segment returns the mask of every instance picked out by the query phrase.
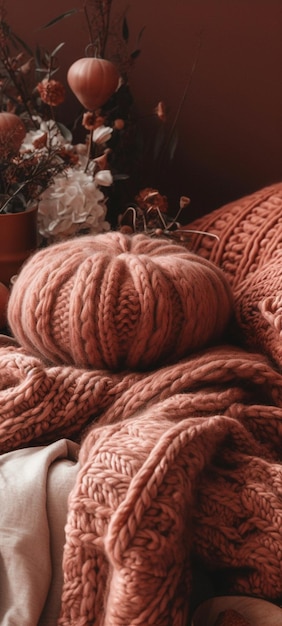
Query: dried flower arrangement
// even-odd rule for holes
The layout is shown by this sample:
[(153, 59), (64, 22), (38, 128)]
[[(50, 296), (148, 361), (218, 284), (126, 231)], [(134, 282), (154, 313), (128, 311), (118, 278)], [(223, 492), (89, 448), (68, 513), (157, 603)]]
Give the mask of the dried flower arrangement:
[[(56, 17), (42, 28), (49, 28), (59, 21), (83, 11), (89, 32), (89, 39), (85, 57), (76, 61), (68, 70), (67, 82), (82, 106), (81, 127), (85, 132), (83, 143), (74, 144), (71, 130), (56, 121), (56, 107), (65, 101), (65, 87), (54, 77), (58, 69), (58, 54), (64, 44), (60, 44), (50, 53), (43, 52), (38, 48), (35, 53), (11, 29), (7, 20), (4, 0), (1, 1), (0, 10), (0, 152), (1, 159), (0, 180), (0, 193), (4, 194), (0, 212), (14, 212), (26, 210), (34, 201), (38, 202), (38, 224), (41, 235), (48, 241), (86, 232), (99, 232), (113, 228), (119, 228), (128, 232), (143, 231), (153, 236), (161, 233), (178, 238), (179, 216), (184, 206), (189, 204), (189, 198), (181, 197), (176, 218), (170, 219), (166, 198), (156, 189), (139, 187), (138, 172), (141, 158), (134, 104), (128, 81), (128, 71), (140, 54), (141, 28), (136, 45), (132, 52), (128, 52), (129, 28), (125, 15), (111, 25), (111, 12), (113, 0), (84, 0), (82, 8), (74, 9)], [(152, 114), (158, 124), (155, 145), (156, 159), (160, 158), (166, 148), (172, 158), (176, 145), (176, 117), (166, 136), (167, 114), (163, 102), (159, 102)], [(9, 112), (22, 124), (19, 142), (10, 139), (7, 133), (3, 116)], [(123, 192), (129, 180), (129, 197)], [(3, 133), (1, 129), (1, 115), (3, 119)], [(187, 94), (188, 82), (183, 97)], [(16, 130), (11, 133), (14, 140)], [(105, 59), (107, 53), (111, 60)]]
[[(0, 173), (0, 191), (2, 199), (0, 212), (17, 212), (26, 210), (31, 201), (37, 200), (42, 190), (46, 188), (57, 174), (63, 170), (69, 163), (69, 155), (58, 138), (61, 133), (59, 128), (51, 118), (49, 110), (61, 102), (64, 95), (63, 86), (58, 83), (55, 90), (55, 97), (50, 100), (50, 94), (44, 93), (45, 83), (53, 71), (53, 59), (55, 59), (56, 51), (44, 60), (46, 65), (37, 68), (44, 71), (43, 81), (36, 80), (34, 71), (35, 57), (21, 39), (15, 35), (7, 22), (5, 6), (2, 2), (0, 9), (0, 153), (1, 160)], [(36, 140), (34, 144), (30, 144), (31, 133), (36, 133)]]

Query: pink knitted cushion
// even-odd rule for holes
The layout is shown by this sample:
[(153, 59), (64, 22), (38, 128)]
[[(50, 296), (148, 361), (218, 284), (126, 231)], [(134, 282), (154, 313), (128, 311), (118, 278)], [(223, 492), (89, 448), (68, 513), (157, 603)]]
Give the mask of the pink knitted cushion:
[(207, 235), (191, 235), (190, 249), (203, 257), (212, 261), (222, 268), (228, 277), (229, 281), (235, 290), (246, 277), (271, 259), (275, 250), (282, 248), (282, 181), (264, 188), (254, 193), (226, 205), (192, 222), (188, 227), (198, 230), (205, 231), (218, 235), (218, 240)]
[(250, 347), (265, 352), (281, 369), (282, 361), (282, 250), (278, 250), (274, 255), (273, 259), (252, 274), (243, 282), (236, 294), (235, 303), (236, 316), (240, 333), (246, 344)]
[(282, 183), (277, 183), (220, 208), (190, 224), (189, 228), (210, 232), (218, 235), (218, 240), (206, 235), (193, 235), (190, 243), (192, 250), (207, 259), (211, 260), (223, 269), (233, 288), (237, 325), (235, 337), (248, 347), (265, 353), (281, 368), (282, 360), (282, 214)]
[(165, 239), (152, 239), (143, 234), (128, 236), (115, 231), (100, 235), (80, 237), (39, 250), (24, 266), (13, 286), (8, 309), (8, 319), (12, 332), (21, 345), (29, 351), (54, 363), (74, 364), (80, 367), (88, 367), (116, 369), (121, 368), (148, 368), (160, 362), (178, 359), (190, 352), (220, 337), (230, 316), (232, 298), (229, 284), (220, 269), (210, 262)]

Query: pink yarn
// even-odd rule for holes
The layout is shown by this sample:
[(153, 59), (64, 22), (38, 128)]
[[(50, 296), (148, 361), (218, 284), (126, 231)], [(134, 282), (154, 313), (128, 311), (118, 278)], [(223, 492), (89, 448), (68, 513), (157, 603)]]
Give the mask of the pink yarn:
[[(69, 500), (69, 512), (63, 561), (64, 577), (60, 626), (76, 624), (107, 626), (124, 626), (128, 624), (176, 626), (186, 624), (191, 590), (191, 549), (199, 555), (210, 571), (224, 574), (225, 583), (230, 592), (278, 597), (282, 591), (280, 542), (281, 536), (281, 467), (244, 425), (230, 415), (215, 415), (206, 418), (193, 416), (183, 419), (182, 403), (186, 396), (175, 393), (170, 399), (170, 412), (164, 400), (139, 412), (136, 416), (114, 424), (92, 428), (82, 445), (80, 455), (81, 469)], [(254, 416), (254, 430), (259, 420), (256, 410)], [(158, 381), (162, 385), (162, 371)]]
[(191, 236), (190, 246), (192, 250), (204, 258), (211, 260), (223, 269), (233, 289), (236, 321), (234, 339), (247, 347), (264, 352), (281, 368), (282, 360), (281, 332), (282, 326), (282, 309), (281, 305), (282, 293), (282, 183), (279, 182), (232, 202), (193, 222), (188, 227), (217, 234), (218, 239), (199, 234)]
[[(63, 563), (64, 578), (59, 626), (111, 626), (179, 626), (187, 623), (193, 578), (193, 555), (226, 593), (252, 595), (282, 601), (282, 476), (281, 465), (282, 373), (264, 353), (280, 360), (281, 309), (280, 305), (281, 217), (282, 185), (276, 185), (207, 218), (218, 230), (220, 241), (198, 238), (198, 251), (224, 267), (225, 276), (212, 262), (166, 240), (152, 240), (143, 235), (127, 237), (118, 233), (76, 239), (38, 252), (27, 262), (14, 285), (9, 305), (9, 322), (20, 344), (0, 341), (0, 443), (2, 451), (66, 436), (76, 437), (81, 443), (77, 481), (70, 495)], [(231, 299), (226, 274), (234, 289), (236, 318), (244, 338), (257, 339), (260, 353), (229, 345), (218, 345), (195, 351), (220, 337), (230, 315)], [(150, 367), (150, 371), (109, 370), (124, 367)], [(204, 229), (214, 231), (206, 222)]]
[(30, 259), (20, 273), (13, 287), (8, 308), (8, 321), (14, 335), (21, 345), (33, 353), (55, 363), (75, 364), (80, 367), (91, 367), (115, 369), (126, 368), (146, 368), (171, 360), (176, 360), (218, 338), (222, 335), (230, 316), (232, 299), (228, 283), (222, 272), (216, 266), (168, 240), (153, 240), (143, 234), (128, 236), (115, 231), (106, 234), (78, 238), (40, 250)]
[(259, 190), (253, 193), (223, 206), (189, 224), (189, 228), (208, 232), (217, 235), (218, 239), (205, 235), (191, 235), (190, 249), (204, 258), (208, 259), (222, 268), (227, 276), (232, 287), (239, 290), (241, 282), (258, 269), (271, 260), (275, 251), (282, 248), (282, 183), (280, 182)]
[(281, 462), (282, 376), (264, 356), (230, 346), (216, 346), (192, 355), (174, 364), (148, 372), (109, 372), (63, 366), (49, 367), (23, 349), (6, 343), (0, 349), (0, 443), (3, 451), (65, 436), (83, 437), (87, 423), (90, 430), (82, 442), (79, 459), (81, 468), (70, 498), (63, 566), (64, 580), (60, 625), (121, 626), (128, 624), (175, 626), (185, 624), (190, 601), (192, 569), (190, 558), (192, 549), (215, 578), (222, 574), (227, 592), (278, 598), (282, 595), (281, 556), (282, 508), (281, 504), (282, 482)]
[(244, 341), (247, 346), (265, 353), (272, 359), (281, 370), (282, 362), (282, 344), (281, 340), (282, 324), (282, 250), (278, 250), (273, 256), (272, 260), (267, 262), (260, 268), (254, 272), (241, 283), (240, 290), (236, 290), (235, 306), (235, 310), (238, 327), (238, 336)]

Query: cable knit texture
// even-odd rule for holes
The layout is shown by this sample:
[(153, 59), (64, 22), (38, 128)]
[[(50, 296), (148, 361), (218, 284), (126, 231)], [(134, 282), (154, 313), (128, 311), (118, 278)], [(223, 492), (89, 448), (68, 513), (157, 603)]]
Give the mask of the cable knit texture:
[(279, 182), (221, 207), (189, 224), (189, 228), (216, 234), (218, 239), (205, 235), (197, 234), (191, 236), (190, 249), (204, 258), (211, 260), (223, 269), (234, 289), (239, 289), (242, 281), (273, 258), (273, 253), (282, 248), (282, 183)]
[(235, 302), (235, 308), (239, 331), (242, 338), (248, 346), (263, 350), (266, 353), (274, 360), (277, 366), (281, 368), (282, 364), (282, 248), (273, 253), (273, 258), (258, 269), (242, 282), (240, 289), (236, 291)]
[(249, 348), (261, 350), (275, 360), (276, 364), (281, 368), (282, 362), (281, 336), (282, 320), (281, 316), (282, 276), (281, 266), (282, 256), (282, 183), (277, 183), (220, 208), (190, 224), (188, 228), (211, 232), (217, 235), (218, 239), (200, 235), (192, 235), (190, 244), (192, 250), (201, 256), (212, 261), (221, 267), (233, 288), (235, 300), (235, 315), (237, 326), (236, 334), (241, 342)]
[(213, 264), (166, 240), (153, 240), (142, 234), (132, 237), (112, 232), (106, 234), (75, 239), (43, 250), (30, 259), (13, 288), (8, 311), (8, 321), (15, 337), (32, 352), (53, 362), (112, 369), (129, 368), (148, 368), (157, 363), (180, 358), (186, 354), (220, 337), (230, 316), (231, 306), (231, 293), (229, 285), (222, 272)]
[[(9, 306), (9, 318), (18, 340), (0, 340), (0, 450), (4, 451), (70, 436), (80, 442), (80, 470), (69, 500), (63, 563), (64, 581), (58, 626), (186, 626), (191, 602), (195, 558), (211, 576), (217, 594), (245, 594), (282, 602), (282, 468), (281, 464), (282, 376), (276, 348), (279, 334), (280, 253), (278, 244), (264, 268), (251, 225), (249, 255), (253, 260), (249, 274), (244, 265), (241, 290), (234, 287), (234, 306), (244, 345), (223, 344), (220, 334), (230, 313), (231, 296), (222, 271), (207, 260), (197, 263), (194, 255), (169, 243), (148, 239), (146, 255), (139, 252), (145, 236), (130, 241), (110, 233), (112, 256), (105, 253), (104, 238), (98, 237), (101, 255), (93, 251), (93, 239), (86, 237), (39, 252), (26, 265), (16, 280)], [(168, 320), (168, 307), (176, 311), (176, 329), (182, 328), (185, 308), (179, 305), (182, 296), (220, 293), (216, 310), (221, 320), (214, 321), (211, 294), (189, 309), (189, 317), (183, 336), (187, 338), (183, 359), (176, 331), (171, 331), (177, 346), (169, 362), (169, 339), (163, 352), (163, 328), (158, 332), (158, 323), (146, 336), (144, 360), (135, 339), (135, 334), (143, 338), (143, 319), (139, 313), (144, 293), (152, 291), (146, 275), (153, 275), (149, 281), (161, 302)], [(123, 336), (126, 346), (119, 361), (114, 316), (107, 313), (115, 298), (105, 307), (108, 282), (122, 262), (118, 295), (130, 288), (135, 296), (120, 301), (139, 323)], [(256, 351), (245, 347), (245, 334), (257, 337), (255, 316), (264, 297), (263, 317), (273, 324), (276, 344), (268, 342), (268, 355), (258, 340)], [(257, 194), (256, 204), (264, 197), (277, 197), (274, 189)], [(161, 274), (172, 277), (160, 297)], [(106, 331), (113, 340), (113, 347), (101, 348)], [(236, 285), (235, 267), (242, 245), (228, 274)], [(219, 333), (217, 343), (213, 333), (202, 336), (207, 324)], [(131, 248), (117, 255), (117, 241)], [(155, 304), (154, 315), (162, 328), (161, 311)], [(199, 289), (195, 276), (199, 270), (205, 277)], [(137, 357), (134, 368), (129, 358), (135, 345)], [(258, 223), (258, 233), (268, 232), (263, 220)], [(192, 275), (197, 284), (191, 291), (187, 285)], [(276, 243), (282, 235), (277, 216)], [(191, 327), (198, 340), (191, 344)], [(176, 274), (182, 287), (175, 288)], [(133, 368), (120, 369), (125, 362)], [(137, 272), (137, 288), (132, 284)]]

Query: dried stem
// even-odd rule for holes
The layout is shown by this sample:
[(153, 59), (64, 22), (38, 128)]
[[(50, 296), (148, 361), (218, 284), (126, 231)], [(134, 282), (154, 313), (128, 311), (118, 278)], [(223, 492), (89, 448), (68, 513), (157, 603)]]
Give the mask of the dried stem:
[(3, 55), (2, 62), (4, 67), (7, 72), (10, 79), (13, 85), (16, 89), (20, 96), (25, 109), (30, 119), (34, 123), (32, 113), (30, 109), (24, 88), (22, 86), (21, 81), (17, 80), (16, 74), (11, 64), (9, 56), (6, 50), (2, 46), (1, 50)]
[(167, 150), (175, 131), (183, 106), (190, 88), (193, 76), (195, 72), (197, 65), (199, 57), (202, 42), (200, 38), (199, 41), (194, 61), (189, 75), (181, 98), (179, 104), (178, 108), (171, 127), (167, 138), (160, 153), (159, 157), (159, 161), (161, 161), (165, 154)]
[[(87, 26), (91, 46), (96, 47), (96, 54), (104, 58), (107, 45), (109, 34), (110, 21), (111, 17), (112, 0), (84, 0), (83, 9)], [(92, 18), (92, 17), (87, 5), (91, 6), (92, 4), (95, 13), (97, 18)], [(94, 36), (92, 25), (93, 19), (94, 19), (96, 23), (97, 37)]]

